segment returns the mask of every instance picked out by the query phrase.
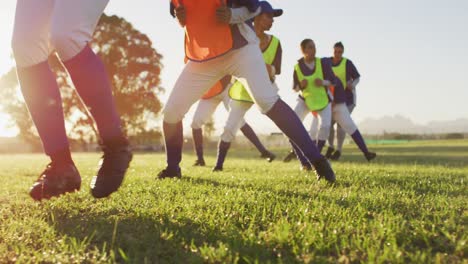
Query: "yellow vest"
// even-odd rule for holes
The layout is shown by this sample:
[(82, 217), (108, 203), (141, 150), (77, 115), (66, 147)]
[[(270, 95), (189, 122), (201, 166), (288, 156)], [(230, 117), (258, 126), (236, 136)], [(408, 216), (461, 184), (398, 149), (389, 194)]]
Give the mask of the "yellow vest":
[[(232, 85), (232, 86), (229, 91), (230, 98), (234, 100), (247, 102), (254, 103), (254, 102), (250, 95), (247, 91), (246, 89), (241, 82), (237, 81)], [(271, 65), (273, 64), (276, 57), (276, 55), (278, 51), (280, 43), (279, 39), (274, 36), (273, 35), (269, 45), (265, 51), (263, 53), (263, 57), (266, 64)]]
[(327, 92), (327, 88), (323, 86), (317, 86), (314, 81), (318, 78), (323, 80), (324, 78), (322, 68), (322, 63), (320, 58), (316, 58), (315, 65), (315, 70), (314, 74), (309, 76), (305, 76), (301, 70), (299, 64), (296, 64), (295, 71), (300, 82), (303, 80), (307, 80), (307, 87), (301, 91), (303, 97), (307, 106), (310, 111), (319, 111), (323, 109), (328, 105), (329, 101), (328, 93)]
[(345, 58), (343, 58), (339, 65), (331, 67), (335, 75), (339, 78), (343, 85), (344, 89), (348, 88), (347, 87), (347, 76), (346, 71), (347, 59)]

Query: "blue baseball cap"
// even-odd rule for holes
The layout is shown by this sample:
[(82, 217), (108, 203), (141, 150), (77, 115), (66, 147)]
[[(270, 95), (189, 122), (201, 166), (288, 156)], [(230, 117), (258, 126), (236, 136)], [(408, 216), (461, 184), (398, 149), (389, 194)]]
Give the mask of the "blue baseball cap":
[(270, 3), (266, 1), (261, 1), (259, 2), (261, 9), (261, 13), (272, 13), (274, 17), (278, 17), (282, 15), (283, 14), (283, 10), (281, 9), (274, 9)]

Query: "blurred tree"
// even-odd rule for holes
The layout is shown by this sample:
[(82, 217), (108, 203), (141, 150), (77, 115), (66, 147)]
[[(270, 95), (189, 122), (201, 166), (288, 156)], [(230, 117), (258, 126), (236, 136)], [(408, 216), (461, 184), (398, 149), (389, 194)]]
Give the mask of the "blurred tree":
[[(123, 127), (127, 135), (132, 136), (154, 130), (156, 120), (162, 108), (162, 104), (158, 98), (164, 91), (160, 84), (161, 60), (162, 56), (152, 47), (152, 43), (148, 37), (134, 28), (131, 24), (124, 19), (116, 16), (108, 16), (104, 14), (101, 18), (96, 28), (91, 46), (104, 62), (114, 89), (113, 92), (117, 107), (121, 117)], [(65, 69), (55, 54), (49, 58), (49, 63), (56, 75), (61, 91), (67, 127), (70, 138), (82, 142), (94, 142), (97, 138), (97, 133), (93, 119), (79, 98)], [(0, 78), (0, 95), (2, 99), (0, 103), (1, 110), (11, 116), (20, 132), (20, 136), (31, 144), (40, 146), (36, 131), (19, 90), (14, 68)]]
[(215, 125), (214, 119), (213, 116), (212, 116), (209, 121), (205, 124), (203, 129), (204, 131), (204, 137), (208, 139), (210, 139), (214, 134), (216, 130)]

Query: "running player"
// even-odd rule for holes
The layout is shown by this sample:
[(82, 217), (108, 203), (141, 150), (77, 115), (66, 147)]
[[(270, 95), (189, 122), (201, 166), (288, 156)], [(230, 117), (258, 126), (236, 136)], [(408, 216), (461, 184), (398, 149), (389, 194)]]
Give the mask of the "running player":
[(52, 52), (56, 52), (67, 70), (79, 95), (90, 111), (98, 127), (104, 153), (98, 172), (91, 182), (91, 192), (94, 197), (99, 198), (108, 196), (119, 188), (132, 157), (128, 142), (122, 131), (120, 121), (112, 95), (112, 86), (102, 62), (89, 46), (95, 27), (109, 0), (82, 0), (78, 1), (46, 0), (42, 1), (30, 0), (17, 0), (12, 46), (21, 90), (30, 113), (42, 142), (45, 153), (52, 160), (31, 188), (29, 193), (34, 200), (46, 199), (79, 190), (81, 186), (81, 177), (72, 159), (66, 132), (61, 98), (57, 81), (48, 63), (48, 58)]
[[(333, 70), (336, 76), (341, 80), (343, 84), (346, 84), (345, 90), (346, 100), (346, 105), (350, 114), (352, 113), (356, 106), (356, 87), (360, 80), (360, 75), (358, 71), (352, 61), (344, 57), (343, 56), (344, 50), (344, 46), (340, 41), (334, 45), (334, 55), (335, 56), (331, 57), (332, 62)], [(329, 140), (329, 144), (330, 146), (327, 152), (326, 156), (328, 156), (333, 160), (337, 160), (341, 157), (342, 149), (346, 135), (346, 131), (337, 124), (337, 131), (336, 135), (337, 141), (337, 148), (334, 152), (334, 127), (332, 124)]]
[[(321, 151), (329, 134), (332, 118), (332, 104), (334, 97), (331, 90), (332, 86), (336, 87), (342, 85), (336, 78), (332, 70), (330, 62), (327, 58), (316, 58), (316, 47), (314, 41), (310, 39), (304, 39), (300, 44), (303, 57), (298, 62), (295, 68), (293, 76), (294, 81), (293, 86), (294, 91), (301, 93), (297, 100), (295, 111), (299, 118), (302, 120), (311, 112), (315, 113), (319, 122), (318, 127), (318, 131), (314, 132), (317, 135), (311, 135), (312, 139), (316, 142), (318, 150)], [(301, 163), (303, 171), (312, 169), (305, 158), (296, 147), (292, 144), (294, 150)], [(335, 100), (342, 98), (344, 94), (336, 94)]]
[[(262, 12), (254, 18), (254, 29), (260, 41), (260, 48), (262, 51), (265, 64), (272, 82), (272, 87), (277, 93), (278, 89), (275, 83), (275, 76), (281, 74), (282, 49), (279, 39), (275, 36), (264, 33), (270, 30), (273, 25), (274, 17), (278, 17), (282, 15), (283, 11), (279, 9), (274, 9), (268, 2), (262, 1), (261, 6)], [(232, 142), (243, 122), (245, 115), (254, 103), (248, 92), (241, 82), (236, 81), (229, 90), (229, 94), (231, 98), (231, 109), (218, 145), (218, 153), (216, 166), (213, 169), (213, 171), (222, 171), (225, 158)]]

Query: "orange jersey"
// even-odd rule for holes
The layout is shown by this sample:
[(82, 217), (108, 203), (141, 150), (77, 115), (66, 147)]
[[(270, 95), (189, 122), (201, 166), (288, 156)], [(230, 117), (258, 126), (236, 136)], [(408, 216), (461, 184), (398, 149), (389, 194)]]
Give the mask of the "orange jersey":
[(225, 0), (172, 0), (172, 2), (176, 7), (183, 3), (186, 10), (185, 43), (185, 51), (187, 58), (193, 61), (205, 61), (222, 55), (230, 51), (233, 47), (233, 40), (231, 28), (230, 24), (223, 24), (217, 21), (216, 16), (216, 10), (223, 5), (226, 5)]

